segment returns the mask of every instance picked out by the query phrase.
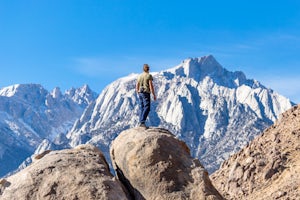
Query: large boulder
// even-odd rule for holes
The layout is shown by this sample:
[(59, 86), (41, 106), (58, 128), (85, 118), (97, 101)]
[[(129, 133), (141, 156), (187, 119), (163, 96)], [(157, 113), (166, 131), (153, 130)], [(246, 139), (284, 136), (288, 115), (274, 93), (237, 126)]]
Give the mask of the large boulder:
[(24, 200), (41, 199), (45, 200), (50, 199), (57, 199), (72, 200), (76, 199), (93, 200), (97, 199), (104, 200), (126, 200), (128, 199), (120, 182), (114, 178), (110, 172), (107, 164), (102, 153), (95, 147), (91, 145), (82, 145), (72, 149), (57, 151), (45, 152), (49, 154), (36, 156), (36, 160), (28, 167), (16, 174), (0, 181), (0, 200)]
[(137, 127), (122, 132), (113, 142), (110, 149), (111, 158), (116, 172), (119, 178), (128, 189), (134, 199), (161, 200), (173, 200), (187, 199), (191, 200), (214, 199), (223, 199), (211, 183), (207, 172), (203, 167), (198, 160), (191, 157), (189, 149), (185, 143), (175, 138), (169, 131), (158, 128), (150, 128), (148, 129)]

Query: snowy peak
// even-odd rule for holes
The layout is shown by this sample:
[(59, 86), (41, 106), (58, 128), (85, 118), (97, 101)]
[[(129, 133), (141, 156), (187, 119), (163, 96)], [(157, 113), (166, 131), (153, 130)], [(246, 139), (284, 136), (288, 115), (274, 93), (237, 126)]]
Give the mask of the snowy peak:
[(14, 85), (2, 88), (0, 91), (0, 95), (3, 96), (10, 97), (15, 95), (19, 86), (20, 86), (20, 84), (16, 84)]
[(185, 75), (186, 73), (188, 77), (193, 78), (197, 81), (199, 81), (205, 77), (206, 76), (220, 76), (224, 70), (221, 65), (217, 62), (213, 56), (206, 56), (199, 58), (189, 59), (185, 61), (183, 66), (185, 71)]
[(51, 95), (53, 98), (57, 98), (58, 99), (62, 97), (62, 95), (61, 91), (59, 87), (56, 87), (52, 90)]
[(44, 98), (48, 93), (48, 91), (43, 88), (40, 84), (17, 84), (15, 85), (9, 86), (1, 89), (0, 92), (0, 96), (10, 97), (14, 97), (16, 99), (24, 101), (28, 103), (35, 104), (40, 104), (43, 100), (44, 102)]
[(45, 92), (46, 90), (39, 84), (17, 84), (13, 85), (10, 86), (6, 87), (5, 87), (0, 90), (0, 95), (3, 96), (11, 97), (11, 96), (23, 94), (30, 91), (31, 93), (32, 91), (37, 92), (35, 91), (42, 92), (40, 91)]
[(181, 77), (193, 78), (196, 82), (200, 82), (207, 77), (211, 78), (216, 84), (231, 88), (237, 87), (243, 84), (251, 85), (251, 86), (255, 83), (251, 80), (247, 80), (247, 79), (244, 73), (239, 71), (235, 72), (230, 72), (221, 66), (217, 61), (212, 55), (207, 55), (209, 56), (205, 56), (198, 58), (190, 58), (186, 59), (179, 65), (172, 69), (164, 71), (164, 74), (171, 73), (173, 78), (174, 76)]
[(66, 91), (66, 96), (73, 100), (76, 104), (77, 103), (82, 106), (85, 107), (88, 105), (97, 98), (98, 94), (95, 92), (91, 90), (89, 86), (85, 84), (81, 87), (76, 89), (75, 88), (71, 88), (71, 89)]

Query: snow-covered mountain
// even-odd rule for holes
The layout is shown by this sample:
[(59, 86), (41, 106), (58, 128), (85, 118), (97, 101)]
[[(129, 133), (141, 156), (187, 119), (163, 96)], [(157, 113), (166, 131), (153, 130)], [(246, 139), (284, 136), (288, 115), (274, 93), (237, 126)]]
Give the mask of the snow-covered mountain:
[(74, 123), (82, 114), (87, 105), (94, 101), (97, 96), (87, 85), (77, 89), (71, 89), (62, 94), (59, 88), (55, 88), (50, 93), (38, 84), (18, 84), (0, 89), (0, 177), (13, 170), (26, 158), (32, 155), (33, 153), (40, 144), (47, 141), (53, 145), (62, 145), (61, 142)]
[[(198, 157), (209, 172), (215, 171), (222, 161), (245, 145), (263, 130), (274, 122), (280, 114), (290, 108), (293, 104), (290, 100), (262, 85), (258, 81), (249, 79), (241, 72), (230, 72), (224, 68), (211, 55), (199, 58), (187, 59), (177, 66), (171, 69), (152, 74), (154, 78), (154, 83), (158, 99), (152, 102), (152, 110), (149, 116), (148, 125), (162, 127), (168, 129), (189, 145), (193, 156)], [(138, 74), (133, 74), (117, 80), (106, 87), (94, 103), (90, 104), (67, 135), (72, 147), (83, 143), (91, 143), (98, 146), (108, 157), (108, 148), (112, 140), (123, 130), (138, 125), (138, 99), (134, 88)]]
[[(166, 128), (188, 144), (194, 157), (198, 157), (207, 169), (211, 172), (215, 171), (222, 161), (245, 145), (263, 130), (274, 122), (282, 112), (290, 108), (293, 104), (290, 100), (263, 86), (258, 81), (247, 79), (243, 72), (229, 72), (216, 61), (212, 55), (199, 58), (188, 58), (174, 68), (152, 74), (154, 78), (154, 83), (158, 99), (152, 102), (152, 110), (147, 121), (148, 125)], [(106, 155), (109, 161), (109, 146), (114, 138), (125, 129), (137, 126), (139, 109), (137, 95), (135, 91), (135, 85), (138, 74), (133, 74), (115, 81), (106, 87), (98, 97), (87, 85), (77, 89), (71, 89), (62, 94), (58, 87), (49, 92), (40, 85), (32, 84), (14, 85), (0, 89), (0, 177), (13, 170), (23, 161), (27, 158), (23, 165), (31, 162), (30, 157), (33, 153), (37, 154), (49, 149), (56, 150), (75, 146), (79, 144), (90, 143), (99, 147)]]

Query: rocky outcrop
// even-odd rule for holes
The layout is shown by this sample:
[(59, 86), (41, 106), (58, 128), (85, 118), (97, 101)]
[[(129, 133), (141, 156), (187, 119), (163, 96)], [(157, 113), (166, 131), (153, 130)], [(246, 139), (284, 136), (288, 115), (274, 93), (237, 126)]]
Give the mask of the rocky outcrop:
[(262, 135), (256, 138), (246, 147), (223, 163), (220, 169), (211, 176), (213, 183), (222, 194), (229, 199), (246, 199), (250, 200), (267, 199), (299, 199), (300, 193), (300, 105), (298, 105), (284, 113), (276, 123), (264, 131)]
[(93, 200), (97, 199), (104, 200), (127, 200), (127, 197), (120, 182), (113, 177), (109, 170), (108, 166), (102, 153), (95, 147), (91, 145), (82, 145), (73, 149), (48, 152), (35, 157), (38, 160), (34, 161), (31, 165), (14, 175), (0, 181), (0, 200), (24, 200), (41, 199), (45, 200), (50, 199), (57, 199), (72, 200), (76, 199)]
[(224, 199), (245, 199), (249, 200), (270, 199), (298, 199), (300, 193), (300, 105), (284, 113), (278, 121), (238, 153), (230, 157), (227, 161), (223, 163), (220, 169), (210, 177), (199, 161), (191, 157), (189, 149), (186, 144), (178, 139), (167, 130), (159, 128), (150, 128), (146, 129), (140, 127), (129, 129), (120, 133), (112, 143), (110, 150), (111, 158), (118, 180), (111, 173), (102, 152), (92, 145), (80, 145), (73, 149), (57, 151), (47, 151), (34, 157), (34, 161), (31, 165), (14, 175), (0, 181), (0, 200), (58, 199), (111, 200), (181, 200)]
[(207, 172), (203, 167), (198, 160), (191, 157), (189, 149), (184, 142), (177, 139), (168, 131), (163, 129), (155, 128), (144, 129), (139, 127), (123, 131), (113, 142), (110, 149), (111, 157), (116, 172), (119, 178), (129, 190), (133, 199), (162, 200), (173, 200), (188, 199), (192, 200), (211, 199), (223, 199), (211, 183)]
[(72, 200), (76, 199), (93, 200), (99, 199), (112, 200), (178, 200), (182, 199), (187, 200), (216, 200), (223, 199), (219, 192), (215, 189), (210, 180), (207, 172), (197, 159), (193, 159), (190, 154), (190, 150), (185, 143), (177, 139), (168, 130), (157, 128), (151, 128), (147, 129), (139, 127), (124, 131), (114, 140), (111, 149), (111, 155), (118, 180), (109, 171), (109, 167), (102, 153), (94, 146), (87, 144), (78, 146), (73, 149), (69, 149), (58, 151), (47, 151), (35, 156), (32, 164), (16, 174), (5, 179), (0, 179), (0, 200), (6, 200), (57, 199)]

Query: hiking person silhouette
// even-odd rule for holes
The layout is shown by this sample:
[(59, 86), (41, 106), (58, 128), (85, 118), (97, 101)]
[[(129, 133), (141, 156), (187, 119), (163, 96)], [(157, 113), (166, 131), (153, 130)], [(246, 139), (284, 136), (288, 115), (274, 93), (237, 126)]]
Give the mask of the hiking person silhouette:
[(150, 111), (151, 101), (151, 93), (152, 93), (154, 101), (156, 100), (156, 97), (153, 85), (153, 78), (151, 74), (149, 72), (150, 68), (148, 64), (144, 64), (143, 67), (143, 73), (140, 74), (137, 80), (136, 87), (136, 92), (138, 93), (139, 99), (140, 112), (139, 115), (139, 126), (144, 127), (146, 127), (145, 123), (147, 118)]

